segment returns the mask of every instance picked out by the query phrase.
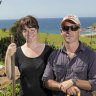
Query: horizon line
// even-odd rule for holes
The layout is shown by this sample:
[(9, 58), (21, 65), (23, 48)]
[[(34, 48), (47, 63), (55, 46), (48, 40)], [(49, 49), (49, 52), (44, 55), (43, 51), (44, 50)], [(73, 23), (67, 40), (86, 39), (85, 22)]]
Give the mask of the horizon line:
[[(51, 19), (60, 18), (64, 18), (62, 17), (40, 17), (35, 19)], [(96, 16), (81, 16), (78, 18), (96, 18)], [(0, 19), (1, 20), (19, 20), (21, 18), (17, 19), (19, 18), (11, 18), (13, 19), (8, 18), (10, 19), (6, 18), (4, 19)]]

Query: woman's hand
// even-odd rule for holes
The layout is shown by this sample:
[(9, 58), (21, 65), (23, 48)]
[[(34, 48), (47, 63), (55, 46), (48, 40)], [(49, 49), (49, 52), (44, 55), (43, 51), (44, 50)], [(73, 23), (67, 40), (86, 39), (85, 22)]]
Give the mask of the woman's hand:
[(16, 44), (15, 43), (11, 43), (8, 47), (7, 49), (7, 53), (6, 54), (11, 57), (13, 54), (14, 56), (14, 54), (16, 51)]

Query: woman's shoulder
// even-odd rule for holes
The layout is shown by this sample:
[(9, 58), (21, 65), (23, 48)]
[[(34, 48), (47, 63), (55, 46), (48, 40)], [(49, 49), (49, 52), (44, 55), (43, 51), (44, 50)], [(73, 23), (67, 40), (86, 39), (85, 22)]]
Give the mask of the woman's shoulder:
[(17, 55), (20, 55), (22, 53), (21, 46), (19, 47), (17, 47), (16, 52)]
[(45, 44), (45, 49), (48, 50), (53, 51), (54, 49), (51, 45)]
[(21, 46), (19, 47), (17, 47), (16, 51), (20, 51), (21, 50)]

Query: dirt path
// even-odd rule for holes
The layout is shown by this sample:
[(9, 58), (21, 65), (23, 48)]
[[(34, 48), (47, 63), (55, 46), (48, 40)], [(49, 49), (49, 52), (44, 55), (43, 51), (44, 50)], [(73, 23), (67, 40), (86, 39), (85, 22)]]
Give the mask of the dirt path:
[(4, 67), (2, 68), (0, 68), (0, 91), (2, 89), (11, 83), (11, 80), (8, 79), (5, 73)]

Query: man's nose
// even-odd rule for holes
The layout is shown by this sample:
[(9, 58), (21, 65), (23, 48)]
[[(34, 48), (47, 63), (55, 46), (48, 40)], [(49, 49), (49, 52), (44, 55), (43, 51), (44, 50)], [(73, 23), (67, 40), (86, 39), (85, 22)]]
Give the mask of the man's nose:
[(71, 29), (70, 27), (67, 32), (67, 34), (70, 34), (72, 30)]

